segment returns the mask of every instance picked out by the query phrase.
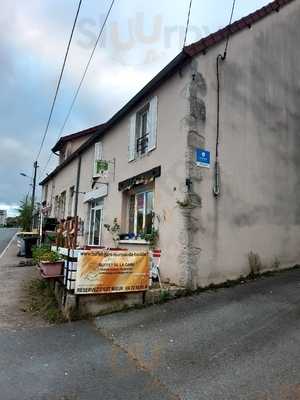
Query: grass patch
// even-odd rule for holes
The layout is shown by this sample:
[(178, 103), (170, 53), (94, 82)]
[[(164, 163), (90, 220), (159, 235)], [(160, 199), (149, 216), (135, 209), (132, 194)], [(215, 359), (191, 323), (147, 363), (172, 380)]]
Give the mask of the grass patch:
[(38, 315), (50, 323), (61, 323), (66, 321), (59, 307), (52, 288), (50, 287), (50, 283), (47, 281), (39, 279), (34, 279), (27, 284), (25, 288), (27, 293), (28, 300), (28, 304), (26, 309), (34, 315)]
[(160, 296), (159, 303), (163, 303), (166, 302), (171, 299), (170, 293), (168, 291), (164, 290), (162, 290), (160, 294)]

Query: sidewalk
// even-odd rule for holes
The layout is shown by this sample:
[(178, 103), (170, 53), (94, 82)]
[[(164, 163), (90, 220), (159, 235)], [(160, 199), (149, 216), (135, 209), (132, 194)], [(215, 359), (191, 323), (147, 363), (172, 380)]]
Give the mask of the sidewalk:
[(0, 268), (5, 267), (18, 267), (21, 262), (25, 262), (27, 260), (23, 257), (19, 257), (17, 256), (18, 252), (17, 241), (16, 236), (11, 242), (6, 250), (2, 258), (0, 258)]
[(9, 246), (0, 260), (0, 281), (2, 284), (0, 294), (0, 328), (17, 328), (28, 327), (45, 326), (46, 323), (24, 311), (26, 303), (26, 293), (24, 289), (25, 284), (39, 275), (38, 274), (35, 267), (31, 266), (20, 266), (20, 263), (28, 261), (25, 258), (16, 256), (18, 252), (17, 241), (15, 238)]

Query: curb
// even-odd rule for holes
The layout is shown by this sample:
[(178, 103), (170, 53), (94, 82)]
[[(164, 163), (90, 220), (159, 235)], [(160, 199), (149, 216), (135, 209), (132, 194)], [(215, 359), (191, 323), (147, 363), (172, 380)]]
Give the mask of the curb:
[(2, 265), (1, 267), (13, 268), (22, 267), (33, 267), (37, 264), (32, 261), (20, 261), (19, 263), (9, 264), (10, 263)]

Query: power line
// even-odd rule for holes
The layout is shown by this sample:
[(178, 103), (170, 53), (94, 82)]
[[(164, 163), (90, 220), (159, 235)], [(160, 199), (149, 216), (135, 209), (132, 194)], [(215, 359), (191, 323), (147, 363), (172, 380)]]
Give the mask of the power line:
[[(235, 8), (236, 2), (236, 0), (233, 0), (232, 8), (230, 18), (229, 25), (233, 24), (232, 23), (233, 16)], [(228, 34), (227, 38), (224, 52), (224, 56), (222, 57), (226, 58), (226, 56), (228, 48), (230, 37), (230, 32), (228, 32)]]
[[(107, 21), (111, 12), (113, 6), (116, 0), (112, 0), (109, 8), (96, 40), (92, 51), (83, 73), (82, 77), (74, 95), (70, 106), (65, 119), (58, 135), (57, 140), (60, 138), (67, 123), (71, 114), (79, 93), (81, 89), (82, 85), (87, 73), (93, 57), (104, 29)], [(44, 173), (52, 157), (52, 153), (50, 153), (46, 164), (42, 171), (41, 176)]]
[(37, 154), (36, 161), (37, 161), (41, 153), (44, 143), (45, 139), (47, 135), (54, 108), (56, 101), (59, 89), (64, 71), (69, 51), (73, 36), (77, 21), (82, 2), (82, 0), (79, 0), (79, 2), (77, 10), (73, 24), (70, 37), (68, 43), (64, 59), (56, 89), (50, 112), (46, 126), (39, 149), (39, 150)]
[(188, 13), (187, 22), (186, 27), (184, 40), (183, 47), (187, 44), (186, 43), (188, 31), (190, 19), (190, 16), (192, 4), (192, 0), (190, 0), (189, 8)]

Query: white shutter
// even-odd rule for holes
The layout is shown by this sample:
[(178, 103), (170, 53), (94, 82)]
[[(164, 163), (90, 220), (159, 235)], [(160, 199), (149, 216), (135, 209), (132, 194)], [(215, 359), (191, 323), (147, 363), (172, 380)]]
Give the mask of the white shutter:
[(157, 99), (157, 95), (150, 100), (149, 109), (149, 116), (150, 128), (148, 144), (148, 152), (156, 148), (157, 136), (157, 106), (158, 102)]
[(101, 140), (100, 142), (95, 143), (95, 147), (94, 164), (94, 171), (93, 175), (96, 176), (97, 176), (96, 165), (96, 161), (102, 159), (102, 154), (103, 148)]
[(136, 114), (135, 114), (130, 117), (129, 137), (128, 140), (128, 159), (129, 161), (133, 161), (135, 158), (136, 137)]

